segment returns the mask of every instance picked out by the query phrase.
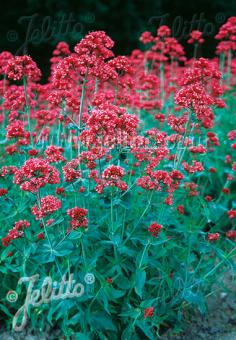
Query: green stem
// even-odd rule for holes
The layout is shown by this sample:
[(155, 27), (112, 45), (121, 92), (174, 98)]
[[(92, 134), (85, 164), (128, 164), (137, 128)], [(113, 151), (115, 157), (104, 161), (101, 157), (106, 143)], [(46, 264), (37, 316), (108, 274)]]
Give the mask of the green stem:
[(196, 59), (197, 57), (198, 47), (198, 43), (195, 43), (194, 46), (194, 53), (193, 58)]
[(146, 207), (140, 217), (138, 221), (134, 227), (131, 231), (129, 235), (124, 242), (123, 245), (125, 245), (135, 231), (137, 226), (138, 226), (139, 223), (142, 219), (144, 215), (145, 215), (149, 208), (150, 207), (152, 198), (154, 191), (152, 191), (150, 196), (150, 200), (149, 198), (148, 203)]
[[(86, 69), (85, 75), (83, 81), (81, 96), (80, 101), (79, 118), (78, 127), (79, 131), (78, 132), (79, 136), (80, 136), (82, 124), (82, 117), (84, 101), (85, 97), (86, 85), (87, 81), (88, 69)], [(78, 155), (80, 155), (81, 151), (81, 143), (79, 140), (78, 151)]]

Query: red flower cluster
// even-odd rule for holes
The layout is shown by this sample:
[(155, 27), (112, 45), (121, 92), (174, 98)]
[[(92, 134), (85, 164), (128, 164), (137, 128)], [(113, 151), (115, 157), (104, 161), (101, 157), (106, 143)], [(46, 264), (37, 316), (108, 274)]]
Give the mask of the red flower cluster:
[(227, 213), (229, 218), (232, 219), (234, 219), (236, 216), (236, 210), (232, 209), (230, 209)]
[(2, 244), (4, 247), (8, 246), (11, 241), (18, 238), (22, 237), (24, 234), (23, 229), (27, 228), (31, 225), (30, 224), (28, 221), (24, 220), (20, 220), (20, 221), (15, 222), (13, 229), (11, 229), (8, 233), (6, 237), (2, 238)]
[(190, 34), (190, 39), (188, 41), (189, 44), (196, 44), (196, 43), (200, 44), (204, 43), (204, 39), (202, 37), (202, 32), (197, 30), (193, 30)]
[(65, 160), (65, 159), (62, 154), (64, 151), (65, 150), (61, 147), (59, 147), (52, 145), (50, 147), (49, 145), (45, 151), (45, 154), (48, 161), (48, 162), (53, 163), (57, 163), (61, 161), (64, 162)]
[(157, 237), (159, 234), (163, 227), (161, 224), (156, 224), (158, 223), (154, 222), (148, 227), (148, 231), (153, 235), (151, 236)]
[(211, 241), (217, 241), (220, 235), (219, 233), (209, 233), (208, 236), (208, 240)]
[(111, 165), (104, 170), (102, 174), (101, 179), (97, 177), (93, 177), (97, 185), (95, 190), (99, 193), (102, 193), (105, 187), (116, 187), (123, 191), (127, 190), (128, 186), (126, 182), (122, 181), (122, 177), (126, 176), (125, 175), (125, 172), (123, 168), (119, 166)]
[(82, 208), (78, 207), (75, 207), (67, 210), (67, 216), (68, 214), (71, 218), (70, 224), (71, 224), (72, 229), (75, 229), (83, 227), (87, 227), (88, 225), (87, 212), (88, 212), (87, 209)]
[(47, 161), (39, 158), (31, 158), (26, 161), (22, 167), (15, 172), (14, 181), (15, 184), (19, 185), (21, 189), (25, 191), (36, 192), (42, 187), (43, 187), (47, 184), (58, 184), (60, 181), (59, 173), (57, 169), (49, 164)]
[(61, 200), (51, 195), (49, 195), (42, 198), (39, 203), (39, 207), (36, 205), (33, 206), (31, 210), (33, 215), (35, 216), (36, 220), (39, 220), (45, 217), (46, 216), (51, 214), (60, 209), (62, 205)]
[[(203, 58), (198, 59), (200, 60), (195, 61), (192, 68), (187, 69), (184, 73), (184, 77), (178, 82), (184, 87), (179, 90), (175, 96), (175, 102), (179, 105), (184, 108), (189, 108), (195, 114), (198, 121), (201, 122), (201, 125), (206, 128), (210, 128), (213, 126), (214, 114), (212, 108), (214, 106), (221, 108), (225, 106), (225, 103), (219, 97), (223, 92), (219, 82), (221, 75), (217, 69), (216, 65), (212, 65), (209, 61)], [(211, 86), (211, 92), (207, 89)]]
[(228, 231), (226, 234), (226, 237), (230, 239), (235, 239), (236, 237), (236, 230), (230, 230), (232, 231)]
[(81, 172), (79, 169), (80, 162), (79, 159), (75, 158), (76, 159), (73, 159), (64, 166), (62, 170), (63, 170), (63, 172), (65, 179), (66, 182), (72, 182), (80, 178), (81, 178)]
[(6, 195), (8, 192), (8, 190), (4, 188), (0, 188), (0, 197)]
[(150, 308), (146, 308), (144, 311), (144, 318), (147, 318), (155, 316), (154, 315), (154, 307), (148, 307)]
[(36, 64), (32, 59), (31, 57), (25, 55), (23, 56), (17, 56), (13, 58), (10, 58), (10, 59), (5, 68), (5, 72), (7, 75), (9, 79), (16, 80), (20, 80), (24, 77), (28, 77), (27, 78), (32, 81), (37, 81), (39, 80), (41, 76), (41, 72), (38, 68)]
[(217, 49), (217, 53), (226, 53), (230, 50), (236, 50), (236, 17), (230, 17), (225, 24), (221, 26), (219, 31), (215, 38), (219, 40), (223, 40), (218, 44)]

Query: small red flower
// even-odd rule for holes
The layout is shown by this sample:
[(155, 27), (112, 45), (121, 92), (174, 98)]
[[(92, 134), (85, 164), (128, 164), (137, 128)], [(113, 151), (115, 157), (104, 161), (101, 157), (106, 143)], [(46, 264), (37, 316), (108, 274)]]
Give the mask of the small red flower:
[(153, 317), (154, 313), (154, 307), (148, 307), (150, 308), (146, 308), (144, 311), (144, 317), (146, 318)]
[(179, 213), (180, 214), (184, 214), (184, 206), (183, 205), (179, 205), (177, 208), (177, 209)]
[(236, 237), (236, 230), (230, 230), (232, 231), (228, 231), (226, 234), (226, 237), (230, 239), (235, 239)]
[(7, 194), (8, 192), (8, 190), (3, 188), (0, 188), (0, 196), (3, 196)]
[(236, 217), (236, 210), (231, 209), (231, 211), (230, 209), (227, 213), (229, 218), (232, 219)]
[(158, 223), (154, 222), (149, 226), (148, 231), (153, 235), (151, 236), (157, 237), (162, 229), (164, 227), (160, 224), (156, 224)]
[(208, 240), (211, 241), (217, 241), (220, 235), (218, 234), (220, 233), (209, 233), (208, 236)]
[(44, 234), (43, 233), (39, 233), (37, 236), (38, 241), (39, 240), (44, 239)]
[(208, 195), (206, 197), (205, 195), (205, 200), (208, 202), (212, 201), (213, 197), (212, 199), (212, 196)]

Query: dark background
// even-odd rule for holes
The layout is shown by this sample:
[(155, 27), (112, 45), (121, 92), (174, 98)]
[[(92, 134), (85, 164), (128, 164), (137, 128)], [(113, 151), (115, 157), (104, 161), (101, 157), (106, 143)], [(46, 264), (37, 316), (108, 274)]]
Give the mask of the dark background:
[(43, 71), (45, 80), (49, 70), (49, 59), (56, 43), (62, 40), (67, 41), (72, 47), (90, 30), (105, 30), (115, 41), (114, 51), (118, 54), (129, 54), (133, 49), (142, 47), (137, 40), (143, 31), (148, 30), (154, 33), (159, 24), (167, 24), (172, 28), (173, 34), (185, 47), (188, 56), (192, 56), (192, 46), (186, 44), (187, 37), (192, 29), (198, 29), (204, 32), (206, 42), (202, 47), (202, 54), (207, 57), (213, 56), (216, 44), (214, 37), (222, 23), (230, 16), (236, 15), (236, 0), (199, 0), (195, 1), (171, 0), (96, 0), (65, 0), (47, 0), (43, 1), (35, 0), (5, 0), (1, 7), (0, 30), (0, 51), (7, 50), (15, 54), (29, 53)]

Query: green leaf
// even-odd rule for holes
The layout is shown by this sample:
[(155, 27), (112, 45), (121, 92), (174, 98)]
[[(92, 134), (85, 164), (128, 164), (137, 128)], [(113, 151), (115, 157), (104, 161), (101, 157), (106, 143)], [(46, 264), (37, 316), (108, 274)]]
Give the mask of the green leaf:
[(150, 326), (144, 322), (142, 321), (140, 321), (136, 323), (136, 326), (140, 328), (143, 333), (144, 333), (147, 338), (151, 340), (155, 340), (156, 339), (150, 329)]
[(86, 334), (82, 333), (78, 332), (80, 333), (76, 332), (78, 333), (74, 333), (74, 334), (76, 338), (74, 339), (79, 340), (91, 340), (91, 338), (89, 338)]
[(142, 299), (142, 294), (143, 288), (145, 284), (146, 280), (146, 272), (144, 270), (140, 270), (136, 272), (135, 277), (135, 291)]
[(189, 303), (197, 306), (199, 310), (202, 314), (205, 314), (207, 310), (207, 309), (203, 295), (199, 293), (195, 293), (190, 289), (185, 289), (182, 295), (185, 300)]
[(74, 246), (72, 242), (68, 240), (61, 242), (59, 245), (54, 248), (54, 252), (55, 256), (59, 256), (60, 257), (68, 255), (74, 250)]
[(117, 329), (113, 322), (112, 318), (107, 314), (105, 313), (100, 312), (96, 312), (91, 315), (91, 319), (90, 321), (92, 326), (97, 330), (106, 330), (117, 331)]

